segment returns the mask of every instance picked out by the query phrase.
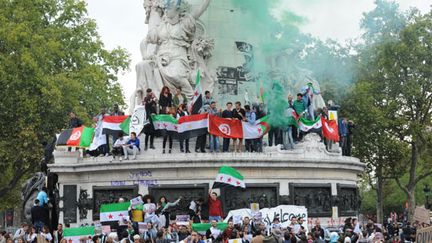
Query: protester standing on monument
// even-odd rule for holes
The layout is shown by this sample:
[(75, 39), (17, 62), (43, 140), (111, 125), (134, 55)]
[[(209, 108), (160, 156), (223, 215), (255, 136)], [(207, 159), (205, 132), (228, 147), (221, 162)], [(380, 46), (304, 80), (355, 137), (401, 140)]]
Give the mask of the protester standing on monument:
[(203, 98), (203, 106), (209, 106), (212, 104), (210, 103), (214, 101), (214, 100), (212, 96), (211, 95), (210, 91), (206, 90), (208, 91), (205, 91), (205, 96)]
[(345, 156), (347, 155), (347, 145), (348, 127), (348, 123), (346, 118), (341, 118), (339, 121), (338, 125), (340, 141), (340, 146), (342, 149), (342, 155)]
[(137, 137), (135, 132), (131, 132), (131, 135), (129, 140), (127, 141), (126, 146), (123, 146), (124, 159), (127, 160), (128, 160), (128, 155), (133, 155), (132, 159), (135, 160), (138, 153), (139, 155), (140, 151), (140, 141)]
[(170, 92), (169, 88), (166, 86), (164, 86), (161, 91), (159, 98), (159, 114), (168, 114), (169, 112), (169, 108), (173, 106), (172, 94)]
[[(242, 108), (241, 107), (241, 102), (237, 101), (235, 104), (235, 108), (233, 111), (233, 118), (236, 119), (240, 120), (244, 120), (246, 113), (244, 109)], [(242, 138), (238, 138), (240, 139), (233, 139), (234, 147), (234, 151), (237, 152), (241, 152), (242, 150)]]
[[(232, 103), (233, 102), (228, 102), (227, 101), (226, 108), (222, 113), (222, 118), (231, 119), (233, 118)], [(228, 138), (223, 138), (223, 141), (222, 152), (229, 152), (230, 139)]]
[[(210, 149), (209, 147), (211, 154), (213, 151), (216, 152), (216, 153), (220, 151), (220, 144), (219, 137), (218, 137), (214, 135), (210, 134), (210, 142), (209, 140)], [(207, 108), (207, 113), (212, 116), (220, 116), (221, 114), (221, 109), (218, 110), (216, 106), (216, 102), (214, 101), (212, 101), (208, 109)]]
[(218, 222), (223, 220), (222, 202), (218, 199), (217, 194), (218, 193), (214, 192), (210, 189), (209, 198), (208, 196), (209, 212), (209, 218), (210, 222), (212, 220), (218, 221)]
[(114, 104), (113, 107), (113, 111), (111, 112), (111, 116), (124, 116), (124, 112), (120, 110), (119, 106), (118, 104)]
[[(245, 109), (246, 115), (243, 119), (243, 121), (247, 122), (250, 124), (255, 124), (256, 119), (256, 115), (255, 111), (251, 110), (251, 108), (249, 105), (245, 105), (244, 107)], [(245, 139), (245, 150), (249, 152), (257, 151), (256, 150), (256, 145), (254, 141), (254, 139)]]
[(157, 113), (157, 103), (158, 101), (155, 95), (150, 88), (146, 90), (146, 96), (143, 101), (143, 106), (144, 104), (146, 112), (146, 116), (150, 122), (145, 125), (144, 129), (145, 137), (145, 150), (149, 149), (148, 148), (148, 143), (150, 139), (150, 149), (155, 149), (153, 142), (154, 141), (154, 137), (156, 132), (153, 125), (153, 120), (152, 115), (156, 115)]
[[(100, 156), (108, 156), (109, 154), (109, 138), (107, 134), (102, 134), (101, 136), (105, 137), (105, 144), (100, 145), (98, 148)], [(104, 117), (107, 115), (106, 108), (101, 108), (99, 115), (98, 113), (94, 118), (95, 123), (96, 121), (96, 128), (97, 126), (97, 125), (101, 125)], [(102, 127), (97, 128), (100, 129), (102, 129)], [(96, 131), (95, 132), (96, 134)]]
[[(168, 153), (170, 153), (171, 155), (173, 143), (173, 137), (171, 133), (172, 132), (166, 131), (163, 135), (163, 149), (162, 153), (165, 154), (165, 150), (167, 141), (169, 142), (169, 148)], [(176, 118), (176, 112), (174, 107), (169, 107), (168, 110), (167, 114), (175, 118)]]
[[(183, 137), (180, 137), (179, 141), (180, 143), (180, 150), (181, 152), (190, 153), (189, 148), (189, 138), (184, 139)], [(177, 111), (177, 115), (176, 116), (177, 120), (181, 117), (189, 115), (187, 111), (186, 106), (185, 104), (180, 104), (178, 107)]]
[(178, 107), (183, 104), (186, 106), (188, 104), (188, 100), (186, 95), (182, 93), (182, 91), (181, 87), (177, 87), (176, 89), (176, 93), (174, 97), (173, 98), (173, 104), (175, 108), (179, 108)]

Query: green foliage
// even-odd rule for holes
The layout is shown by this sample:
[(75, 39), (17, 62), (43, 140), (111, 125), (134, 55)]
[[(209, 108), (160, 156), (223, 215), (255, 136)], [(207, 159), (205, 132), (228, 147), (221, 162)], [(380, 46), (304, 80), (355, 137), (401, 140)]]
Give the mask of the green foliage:
[(111, 51), (106, 50), (97, 32), (95, 21), (88, 18), (85, 1), (65, 0), (0, 0), (0, 74), (0, 123), (2, 140), (0, 140), (0, 170), (4, 173), (0, 180), (0, 198), (4, 198), (21, 180), (32, 172), (39, 169), (39, 164), (43, 156), (41, 142), (46, 141), (60, 131), (67, 123), (69, 111), (74, 111), (85, 121), (90, 121), (90, 114), (96, 114), (102, 106), (110, 106), (115, 103), (124, 104), (122, 92), (116, 77), (117, 73), (128, 68), (129, 58), (125, 50), (118, 48)]
[[(375, 41), (382, 35), (372, 31), (367, 35), (370, 41), (368, 46), (360, 52), (358, 61), (359, 77), (351, 94), (347, 98), (344, 108), (357, 125), (355, 139), (355, 155), (367, 163), (369, 180), (372, 185), (387, 178), (395, 178), (399, 189), (395, 191), (394, 185), (386, 181), (382, 193), (404, 192), (409, 202), (411, 215), (415, 206), (416, 186), (419, 182), (428, 176), (432, 175), (431, 154), (432, 141), (430, 132), (432, 108), (432, 50), (430, 46), (432, 39), (432, 33), (429, 28), (432, 24), (432, 13), (421, 15), (414, 10), (410, 16), (406, 18), (406, 26), (399, 32), (385, 34), (388, 38)], [(398, 22), (381, 18), (382, 23), (381, 27), (387, 27), (393, 30), (397, 30), (399, 25), (393, 24), (389, 27), (388, 23)], [(384, 194), (387, 205), (393, 207), (389, 201), (390, 197)], [(372, 30), (379, 24), (374, 21)], [(400, 201), (398, 197), (392, 201)], [(402, 15), (401, 20), (407, 15)], [(373, 16), (375, 20), (380, 18)]]

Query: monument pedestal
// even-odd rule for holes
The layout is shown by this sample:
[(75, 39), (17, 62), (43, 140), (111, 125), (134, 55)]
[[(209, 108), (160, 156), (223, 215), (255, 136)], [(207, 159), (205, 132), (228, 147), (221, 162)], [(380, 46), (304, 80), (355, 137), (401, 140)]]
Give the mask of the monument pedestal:
[[(152, 194), (156, 200), (163, 195), (173, 202), (181, 196), (186, 200), (207, 199), (208, 188), (211, 188), (219, 167), (226, 165), (236, 168), (245, 178), (246, 190), (231, 188), (221, 188), (220, 194), (225, 214), (230, 210), (247, 207), (253, 202), (259, 203), (261, 207), (271, 207), (283, 204), (303, 205), (308, 208), (309, 218), (332, 218), (332, 208), (337, 206), (339, 218), (349, 216), (356, 216), (359, 207), (357, 187), (358, 175), (363, 172), (365, 165), (356, 158), (342, 156), (338, 153), (328, 153), (316, 134), (311, 134), (305, 137), (305, 142), (299, 144), (295, 150), (289, 151), (281, 150), (280, 146), (266, 147), (264, 153), (190, 153), (156, 154), (153, 150), (143, 151), (136, 160), (112, 161), (112, 157), (81, 158), (72, 159), (68, 152), (55, 152), (55, 164), (49, 165), (50, 172), (57, 174), (59, 178), (60, 194), (62, 198), (63, 212), (76, 212), (74, 218), (72, 213), (68, 213), (67, 222), (74, 224), (90, 223), (98, 219), (100, 204), (114, 202), (122, 196), (126, 201), (139, 194)], [(78, 201), (79, 210), (73, 208), (72, 201)], [(66, 222), (65, 217), (61, 217), (59, 222)]]

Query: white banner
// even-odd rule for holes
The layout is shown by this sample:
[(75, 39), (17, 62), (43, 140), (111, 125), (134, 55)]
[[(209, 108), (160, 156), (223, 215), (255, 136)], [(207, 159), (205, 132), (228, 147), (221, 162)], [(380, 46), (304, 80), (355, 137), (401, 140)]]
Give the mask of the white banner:
[[(279, 218), (280, 224), (281, 222), (282, 227), (287, 227), (290, 225), (292, 217), (303, 218), (304, 220), (303, 226), (307, 229), (307, 221), (308, 223), (307, 217), (308, 219), (307, 209), (303, 206), (281, 205), (273, 208), (264, 208), (259, 210), (262, 214), (263, 221), (266, 225), (270, 226), (274, 218)], [(228, 222), (229, 218), (239, 215), (243, 218), (246, 217), (253, 218), (252, 214), (251, 209), (247, 208), (242, 208), (244, 209), (232, 210), (230, 211), (224, 221), (224, 222)]]
[(93, 151), (97, 149), (98, 147), (107, 143), (107, 138), (105, 134), (102, 134), (103, 129), (102, 128), (102, 119), (99, 119), (97, 123), (95, 129), (93, 140), (89, 148), (90, 151)]
[(130, 127), (129, 132), (134, 132), (138, 135), (140, 134), (144, 127), (148, 122), (146, 115), (145, 107), (143, 106), (136, 106), (134, 110), (134, 112), (131, 117)]

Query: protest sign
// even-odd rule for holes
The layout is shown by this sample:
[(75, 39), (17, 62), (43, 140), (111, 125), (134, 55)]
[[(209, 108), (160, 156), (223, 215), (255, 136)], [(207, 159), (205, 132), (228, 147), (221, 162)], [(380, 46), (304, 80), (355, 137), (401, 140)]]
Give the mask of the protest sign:
[(236, 224), (242, 224), (242, 216), (240, 215), (234, 215), (233, 218), (233, 223)]
[(176, 218), (176, 224), (179, 225), (187, 225), (185, 226), (189, 225), (190, 217), (189, 215), (177, 215)]
[(252, 214), (258, 212), (259, 210), (259, 204), (257, 203), (252, 203), (251, 202), (250, 207)]
[(131, 208), (134, 209), (135, 209), (137, 205), (141, 205), (140, 206), (144, 204), (144, 202), (143, 202), (141, 197), (139, 196), (130, 200)]
[[(308, 223), (307, 216), (308, 218), (307, 209), (303, 206), (282, 205), (272, 208), (265, 208), (258, 210), (262, 215), (262, 219), (265, 224), (269, 226), (273, 221), (274, 218), (279, 218), (281, 224), (284, 228), (288, 226), (291, 222), (291, 217), (298, 217), (296, 218), (302, 217), (304, 220), (303, 226), (307, 229), (307, 221)], [(251, 209), (247, 208), (242, 208), (244, 209), (232, 210), (230, 211), (225, 219), (225, 222), (228, 222), (228, 220), (235, 215), (241, 215), (242, 218), (247, 217), (251, 218), (255, 215), (252, 216)]]
[(238, 239), (232, 239), (228, 240), (228, 243), (242, 243), (242, 239), (240, 238), (236, 238)]
[(138, 222), (138, 230), (140, 234), (142, 234), (147, 231), (148, 231), (147, 224), (148, 223), (142, 222)]

